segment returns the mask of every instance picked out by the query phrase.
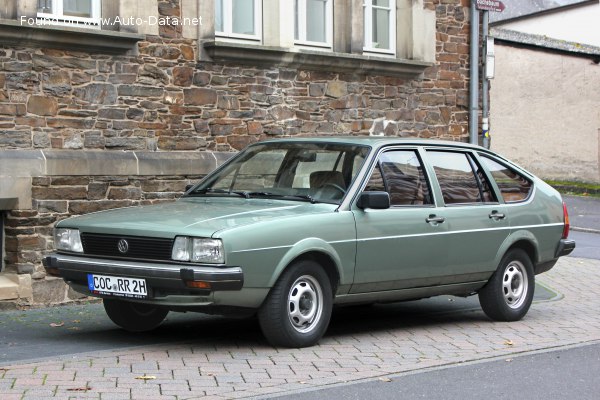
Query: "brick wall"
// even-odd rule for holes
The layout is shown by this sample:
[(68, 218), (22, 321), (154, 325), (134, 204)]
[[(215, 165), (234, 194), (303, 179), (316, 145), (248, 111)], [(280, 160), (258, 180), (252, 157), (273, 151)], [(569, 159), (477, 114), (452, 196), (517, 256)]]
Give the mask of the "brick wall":
[[(396, 136), (465, 140), (468, 135), (468, 8), (458, 0), (425, 1), (425, 7), (437, 11), (436, 64), (414, 79), (364, 74), (301, 70), (273, 66), (269, 68), (197, 62), (197, 45), (194, 40), (182, 38), (181, 31), (170, 27), (161, 27), (159, 36), (149, 36), (138, 44), (138, 55), (110, 55), (46, 48), (0, 46), (0, 150), (62, 149), (73, 152), (98, 151), (146, 151), (233, 152), (261, 139), (299, 135), (366, 135), (374, 133)], [(143, 204), (174, 199), (195, 176), (105, 176), (100, 169), (85, 176), (33, 176), (31, 180), (31, 206), (8, 212), (6, 218), (6, 271), (32, 275), (34, 284), (33, 303), (64, 301), (35, 291), (35, 286), (46, 280), (41, 263), (41, 255), (52, 248), (51, 227), (58, 220), (72, 215), (109, 208)], [(170, 15), (179, 13), (179, 1), (160, 2), (159, 13)], [(189, 171), (197, 175), (208, 171)]]

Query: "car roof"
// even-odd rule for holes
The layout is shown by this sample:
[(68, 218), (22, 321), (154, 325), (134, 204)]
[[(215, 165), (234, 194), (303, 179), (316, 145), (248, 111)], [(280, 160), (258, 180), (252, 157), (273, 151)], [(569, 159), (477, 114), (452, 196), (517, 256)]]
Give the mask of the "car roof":
[(488, 152), (485, 148), (463, 142), (428, 139), (412, 138), (387, 137), (365, 136), (325, 136), (317, 137), (307, 136), (305, 137), (280, 138), (263, 141), (258, 143), (276, 143), (289, 142), (333, 143), (370, 146), (376, 148), (393, 145), (433, 146), (440, 147), (450, 147), (471, 149)]

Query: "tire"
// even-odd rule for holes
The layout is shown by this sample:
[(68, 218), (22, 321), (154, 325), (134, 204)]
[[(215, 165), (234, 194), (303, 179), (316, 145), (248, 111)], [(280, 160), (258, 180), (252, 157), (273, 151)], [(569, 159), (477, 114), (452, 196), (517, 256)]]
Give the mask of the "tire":
[(328, 275), (318, 263), (306, 260), (298, 262), (290, 266), (282, 275), (271, 290), (267, 298), (257, 313), (262, 332), (272, 346), (298, 348), (311, 346), (319, 341), (326, 331), (330, 320), (333, 302), (331, 284)]
[(525, 251), (518, 249), (511, 249), (504, 256), (498, 268), (487, 283), (478, 294), (480, 303), (483, 310), (487, 316), (496, 321), (516, 321), (521, 319), (525, 316), (529, 309), (533, 299), (535, 284), (535, 277), (531, 260)]
[(118, 326), (130, 332), (143, 332), (150, 331), (158, 327), (165, 318), (168, 313), (167, 309), (159, 308), (155, 306), (141, 303), (130, 302), (116, 299), (104, 299), (103, 304), (108, 317)]

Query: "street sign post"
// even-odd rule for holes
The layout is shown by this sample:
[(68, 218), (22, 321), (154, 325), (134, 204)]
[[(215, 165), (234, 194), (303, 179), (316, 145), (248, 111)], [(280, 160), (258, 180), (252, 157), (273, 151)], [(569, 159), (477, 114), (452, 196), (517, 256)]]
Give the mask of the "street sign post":
[(502, 12), (505, 8), (505, 6), (502, 1), (498, 0), (475, 0), (476, 8), (479, 10), (497, 12)]

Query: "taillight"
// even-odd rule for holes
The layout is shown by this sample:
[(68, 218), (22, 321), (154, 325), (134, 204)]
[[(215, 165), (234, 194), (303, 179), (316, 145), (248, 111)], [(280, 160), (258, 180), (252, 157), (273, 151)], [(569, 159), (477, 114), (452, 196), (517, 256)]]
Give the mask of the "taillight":
[(569, 234), (570, 226), (569, 218), (566, 204), (563, 201), (563, 210), (564, 222), (564, 226), (562, 235), (562, 239), (567, 239)]

